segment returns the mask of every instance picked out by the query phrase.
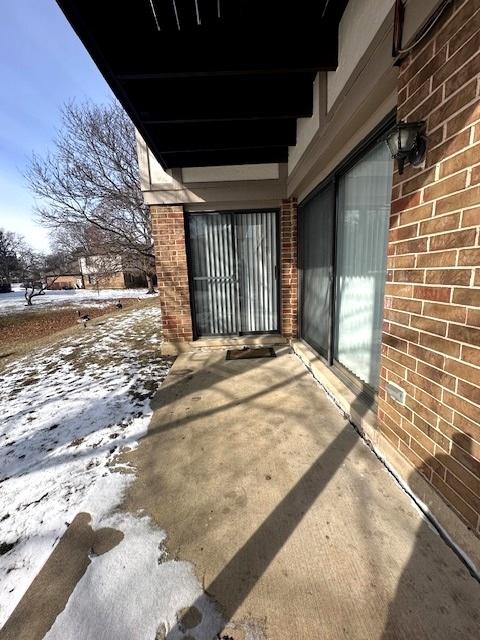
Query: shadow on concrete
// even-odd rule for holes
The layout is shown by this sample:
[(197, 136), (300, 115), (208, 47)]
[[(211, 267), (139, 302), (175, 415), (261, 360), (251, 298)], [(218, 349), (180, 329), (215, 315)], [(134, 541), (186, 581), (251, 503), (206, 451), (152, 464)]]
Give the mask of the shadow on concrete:
[(49, 630), (57, 617), (64, 609), (70, 596), (90, 565), (93, 557), (108, 552), (120, 543), (125, 535), (121, 531), (108, 527), (95, 530), (91, 527), (91, 516), (87, 513), (79, 512), (65, 532), (40, 571), (34, 579), (0, 631), (0, 640), (41, 640)]
[[(480, 612), (478, 605), (480, 598), (480, 584), (471, 574), (469, 567), (456, 563), (452, 565), (454, 551), (447, 547), (441, 536), (432, 536), (432, 525), (424, 517), (417, 531), (414, 548), (399, 580), (395, 595), (389, 607), (388, 615), (381, 640), (396, 640), (404, 637), (405, 629), (411, 627), (412, 638), (462, 638), (462, 640), (478, 640), (480, 625)], [(409, 478), (408, 484), (415, 479), (417, 471), (435, 486), (440, 480), (440, 474), (451, 456), (445, 452), (427, 459)], [(460, 432), (452, 437), (454, 444), (461, 447), (467, 452), (471, 451), (471, 439)], [(454, 588), (452, 579), (453, 567), (457, 584), (459, 579), (463, 580), (466, 588), (472, 597), (470, 602), (466, 602), (464, 595)], [(431, 552), (432, 548), (439, 548), (439, 553)], [(432, 577), (434, 571), (436, 578), (435, 583)], [(460, 612), (463, 607), (465, 611), (465, 616)], [(453, 609), (459, 610), (455, 616)], [(440, 575), (442, 583), (437, 582)], [(461, 620), (461, 629), (457, 626)]]
[[(212, 582), (205, 587), (205, 592), (220, 603), (225, 624), (229, 622), (291, 535), (309, 509), (335, 474), (359, 439), (349, 423), (343, 429), (263, 522), (251, 537), (238, 551)], [(176, 638), (186, 631), (181, 619), (167, 635), (167, 640)], [(193, 604), (189, 611), (194, 611), (202, 605), (200, 601)]]

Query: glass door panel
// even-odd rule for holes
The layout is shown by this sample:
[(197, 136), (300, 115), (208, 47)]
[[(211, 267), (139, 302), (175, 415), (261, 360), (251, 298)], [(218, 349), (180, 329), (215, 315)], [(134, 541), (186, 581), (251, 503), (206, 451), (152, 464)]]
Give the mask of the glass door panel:
[(276, 280), (277, 260), (276, 216), (270, 212), (263, 213), (243, 213), (235, 214), (239, 289), (239, 300), (241, 320), (241, 332), (246, 333), (271, 332), (277, 330), (278, 324), (277, 295), (277, 284)]
[(329, 353), (332, 268), (333, 224), (334, 210), (334, 188), (332, 182), (300, 208), (299, 216), (302, 263), (302, 292), (301, 335), (311, 346), (327, 359)]
[(386, 252), (392, 181), (392, 162), (387, 146), (382, 141), (339, 178), (337, 212), (336, 291), (335, 330), (335, 358), (338, 362), (375, 390), (378, 384), (382, 326), (384, 285), (386, 274)]
[(234, 233), (231, 214), (220, 214), (212, 215), (192, 215), (189, 220), (190, 242), (192, 260), (193, 284), (196, 329), (198, 335), (211, 335), (234, 334), (239, 333), (238, 314), (238, 303), (236, 265), (233, 245)]

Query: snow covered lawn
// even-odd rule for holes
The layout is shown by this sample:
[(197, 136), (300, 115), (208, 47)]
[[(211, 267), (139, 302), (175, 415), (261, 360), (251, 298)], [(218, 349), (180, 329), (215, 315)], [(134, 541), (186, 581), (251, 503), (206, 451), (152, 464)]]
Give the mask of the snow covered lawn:
[[(149, 400), (168, 372), (171, 363), (159, 355), (160, 310), (156, 307), (149, 307), (107, 319), (102, 324), (79, 327), (78, 334), (55, 345), (30, 354), (0, 370), (1, 421), (0, 434), (0, 628), (4, 623), (76, 514), (82, 510), (92, 515), (92, 526), (115, 526), (123, 532), (130, 545), (129, 556), (138, 552), (136, 562), (129, 570), (151, 573), (151, 580), (158, 580), (157, 572), (164, 571), (164, 578), (148, 596), (155, 599), (156, 616), (162, 615), (162, 603), (166, 598), (172, 606), (178, 600), (183, 607), (198, 596), (198, 587), (189, 564), (176, 562), (158, 563), (158, 548), (165, 535), (152, 527), (148, 519), (114, 512), (134, 474), (115, 472), (115, 455), (125, 447), (133, 447), (146, 431), (151, 414)], [(59, 629), (51, 628), (51, 638), (95, 638), (99, 630), (90, 628), (70, 636), (67, 630), (81, 612), (81, 605), (90, 606), (81, 596), (99, 571), (115, 571), (115, 561), (124, 563), (125, 545), (123, 541), (116, 549), (95, 560), (74, 592), (62, 616), (67, 616)], [(125, 635), (125, 620), (119, 619), (115, 635), (105, 637), (134, 637)], [(112, 593), (121, 584), (110, 575)], [(181, 577), (184, 588), (179, 590), (175, 577)], [(169, 571), (171, 575), (168, 589), (164, 581)], [(104, 606), (108, 607), (108, 597), (104, 594)], [(128, 623), (131, 616), (125, 612)]]
[(52, 306), (56, 308), (60, 308), (93, 303), (100, 305), (108, 306), (108, 301), (130, 298), (139, 299), (150, 298), (154, 296), (148, 295), (145, 288), (138, 288), (134, 289), (102, 289), (98, 291), (85, 289), (63, 290), (50, 290), (41, 295), (34, 298), (32, 307), (26, 309), (25, 305), (24, 290), (15, 290), (10, 293), (0, 294), (0, 315), (11, 313), (17, 313), (24, 310), (30, 312), (36, 309)]

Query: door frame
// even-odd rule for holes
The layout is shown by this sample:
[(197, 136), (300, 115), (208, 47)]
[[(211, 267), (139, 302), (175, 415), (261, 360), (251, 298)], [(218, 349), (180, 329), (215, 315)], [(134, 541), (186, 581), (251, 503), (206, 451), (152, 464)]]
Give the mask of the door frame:
[[(193, 340), (197, 340), (201, 338), (217, 337), (237, 337), (255, 335), (266, 335), (277, 334), (281, 332), (281, 301), (280, 297), (281, 291), (281, 270), (280, 265), (281, 255), (280, 246), (281, 248), (280, 208), (256, 208), (254, 209), (228, 209), (203, 211), (199, 210), (192, 211), (184, 210), (184, 226), (190, 305)], [(275, 244), (276, 260), (275, 278), (276, 282), (277, 314), (277, 328), (271, 331), (240, 332), (232, 334), (231, 333), (223, 334), (204, 334), (200, 336), (197, 329), (196, 318), (195, 297), (193, 269), (192, 249), (190, 235), (190, 227), (189, 223), (190, 217), (198, 215), (206, 215), (217, 216), (223, 214), (230, 214), (233, 221), (235, 214), (254, 214), (257, 213), (270, 213), (275, 215), (275, 224), (276, 240)], [(236, 238), (233, 238), (232, 244), (236, 267), (238, 267)], [(237, 293), (239, 321), (241, 317), (241, 297), (238, 291), (238, 281), (237, 284)], [(232, 229), (236, 228), (233, 223)]]

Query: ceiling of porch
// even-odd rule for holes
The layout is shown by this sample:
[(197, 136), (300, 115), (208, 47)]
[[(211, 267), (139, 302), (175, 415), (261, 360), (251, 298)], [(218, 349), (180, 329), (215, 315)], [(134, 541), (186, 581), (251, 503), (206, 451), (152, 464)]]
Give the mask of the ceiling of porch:
[(298, 0), (294, 3), (270, 0), (128, 0), (56, 0), (67, 18), (157, 159), (164, 168), (275, 162), (286, 162), (289, 146), (296, 143), (296, 118), (312, 116), (313, 107), (313, 80), (317, 71), (336, 69), (338, 50), (338, 25), (348, 0)]

